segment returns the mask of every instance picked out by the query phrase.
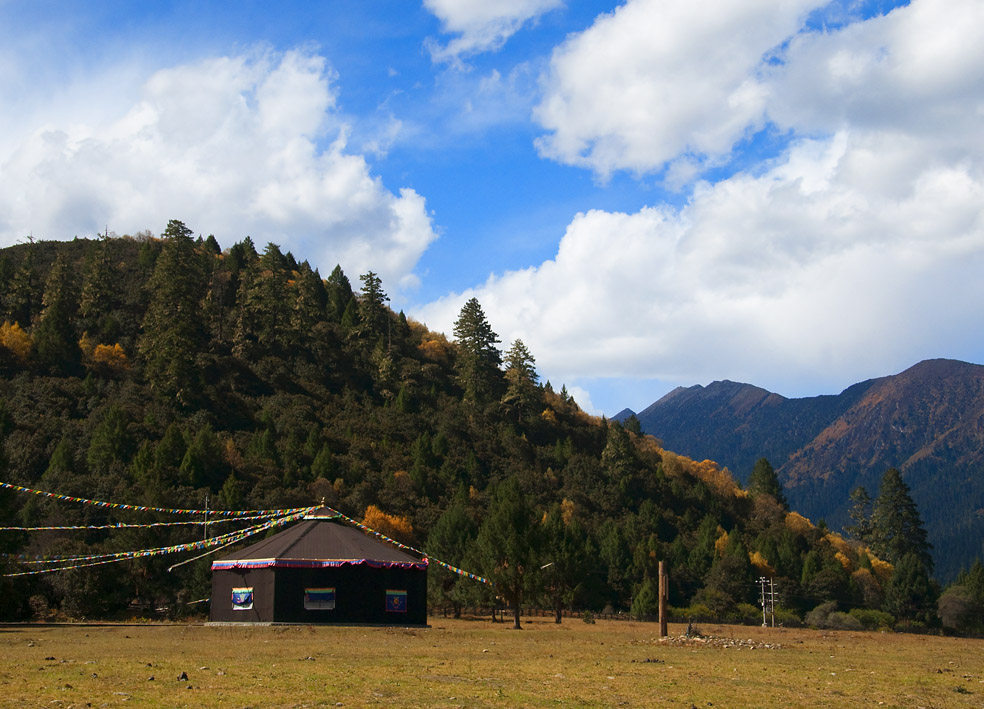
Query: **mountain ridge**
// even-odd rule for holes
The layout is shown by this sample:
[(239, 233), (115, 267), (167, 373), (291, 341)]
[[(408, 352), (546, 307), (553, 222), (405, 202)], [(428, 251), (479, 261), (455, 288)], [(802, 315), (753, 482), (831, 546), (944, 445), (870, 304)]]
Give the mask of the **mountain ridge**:
[(984, 532), (984, 453), (984, 366), (950, 359), (927, 359), (897, 374), (859, 382), (834, 395), (789, 399), (750, 384), (716, 380), (707, 386), (679, 387), (636, 415), (644, 431), (659, 438), (669, 448), (695, 458), (709, 458), (730, 469), (739, 479), (745, 479), (758, 456), (768, 458), (774, 465), (793, 506), (816, 519), (823, 518), (834, 527), (846, 525), (850, 491), (861, 484), (874, 497), (881, 474), (889, 467), (898, 467), (909, 483), (935, 547), (940, 574), (950, 577), (981, 552), (980, 542), (967, 536)]

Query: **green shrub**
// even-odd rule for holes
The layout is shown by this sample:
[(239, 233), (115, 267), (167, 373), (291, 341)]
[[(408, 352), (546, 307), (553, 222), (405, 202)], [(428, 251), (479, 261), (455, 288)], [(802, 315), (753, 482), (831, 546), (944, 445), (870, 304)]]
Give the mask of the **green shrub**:
[(735, 620), (745, 625), (761, 625), (762, 621), (762, 610), (751, 604), (745, 603), (740, 603), (737, 607), (737, 612), (735, 616)]
[(775, 610), (775, 621), (777, 626), (792, 627), (803, 627), (803, 621), (798, 614), (791, 610), (785, 608), (777, 607)]
[(827, 618), (831, 613), (836, 612), (837, 604), (835, 601), (829, 601), (819, 605), (807, 613), (805, 618), (805, 622), (808, 626), (816, 628), (822, 628), (826, 627)]
[(863, 630), (863, 626), (859, 620), (848, 613), (836, 611), (827, 616), (825, 625), (820, 627), (836, 630), (854, 630), (858, 631)]
[(875, 630), (886, 629), (891, 630), (895, 623), (895, 618), (887, 612), (870, 609), (860, 608), (856, 608), (849, 611), (850, 615), (857, 619), (865, 630)]

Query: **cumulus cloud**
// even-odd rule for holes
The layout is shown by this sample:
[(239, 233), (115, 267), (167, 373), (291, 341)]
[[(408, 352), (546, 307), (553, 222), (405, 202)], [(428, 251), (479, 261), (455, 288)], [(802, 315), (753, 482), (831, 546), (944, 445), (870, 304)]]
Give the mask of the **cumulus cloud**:
[(409, 288), (415, 284), (414, 267), (435, 236), (422, 196), (407, 188), (394, 195), (373, 175), (364, 157), (346, 150), (347, 128), (338, 115), (334, 75), (324, 58), (298, 50), (285, 53), (215, 58), (158, 71), (144, 82), (139, 100), (110, 120), (87, 123), (84, 105), (68, 115), (50, 115), (40, 128), (0, 153), (0, 243), (9, 245), (30, 232), (36, 237), (58, 239), (95, 234), (107, 226), (118, 233), (163, 229), (169, 218), (179, 218), (196, 231), (213, 234), (225, 245), (249, 235), (261, 246), (270, 240), (328, 270), (338, 263), (353, 274), (374, 270), (392, 287)]
[[(492, 276), (483, 286), (429, 305), (420, 316), (432, 326), (448, 327), (465, 297), (477, 296), (503, 340), (522, 337), (546, 376), (556, 381), (601, 377), (636, 377), (688, 384), (726, 377), (760, 384), (793, 396), (831, 391), (864, 378), (900, 370), (923, 358), (945, 356), (972, 358), (984, 349), (978, 306), (984, 296), (984, 152), (979, 124), (984, 113), (984, 49), (974, 34), (984, 18), (984, 7), (973, 0), (918, 0), (889, 14), (826, 32), (802, 32), (789, 43), (783, 62), (758, 78), (764, 98), (757, 110), (797, 135), (782, 154), (753, 173), (739, 173), (715, 183), (698, 182), (684, 207), (653, 206), (630, 213), (592, 211), (577, 215), (566, 230), (555, 257), (536, 267)], [(663, 141), (651, 160), (667, 161), (692, 148), (684, 139)], [(593, 166), (626, 167), (623, 157), (605, 164), (597, 152), (578, 150)], [(607, 106), (612, 126), (625, 126), (620, 105)], [(674, 87), (667, 103), (688, 102), (686, 86)]]
[(492, 2), (485, 0), (424, 0), (424, 7), (441, 21), (444, 33), (459, 35), (445, 45), (432, 41), (427, 44), (434, 62), (458, 62), (462, 57), (499, 49), (506, 41), (526, 23), (563, 4), (563, 0), (499, 0)]
[(825, 0), (746, 0), (742, 2), (695, 3), (688, 0), (631, 0), (610, 14), (600, 16), (589, 29), (573, 36), (555, 50), (545, 79), (544, 96), (534, 114), (539, 123), (550, 132), (536, 143), (542, 155), (563, 163), (588, 167), (603, 177), (623, 168), (640, 173), (658, 169), (680, 156), (705, 160), (727, 155), (737, 140), (763, 124), (768, 93), (757, 77), (767, 56), (800, 28), (809, 11), (823, 4)]

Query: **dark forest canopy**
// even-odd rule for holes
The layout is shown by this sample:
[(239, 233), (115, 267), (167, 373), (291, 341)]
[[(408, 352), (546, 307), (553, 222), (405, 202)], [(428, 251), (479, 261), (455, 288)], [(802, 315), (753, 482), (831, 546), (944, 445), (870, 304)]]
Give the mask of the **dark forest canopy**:
[[(0, 481), (63, 494), (150, 506), (201, 508), (265, 509), (325, 503), (446, 561), (498, 580), (503, 596), (512, 603), (653, 614), (658, 561), (670, 564), (670, 601), (682, 614), (740, 620), (759, 619), (757, 578), (773, 577), (780, 590), (785, 622), (794, 622), (822, 604), (837, 604), (822, 622), (935, 624), (932, 609), (898, 602), (891, 566), (859, 541), (848, 541), (788, 510), (772, 475), (746, 491), (714, 463), (693, 461), (663, 450), (655, 439), (583, 412), (568, 394), (538, 380), (533, 354), (518, 339), (501, 352), (499, 339), (476, 299), (464, 303), (452, 340), (390, 309), (382, 281), (372, 272), (351, 279), (337, 266), (328, 277), (272, 243), (258, 250), (249, 237), (225, 250), (173, 220), (161, 235), (20, 244), (0, 252), (0, 430)], [(175, 559), (157, 557), (35, 577), (2, 578), (1, 614), (8, 618), (61, 613), (72, 617), (113, 615), (144, 608), (177, 613), (208, 593), (209, 558), (166, 572)], [(202, 533), (148, 528), (117, 531), (0, 533), (0, 552), (25, 555), (84, 554), (166, 546)], [(153, 521), (157, 518), (0, 492), (3, 518), (27, 526)], [(431, 565), (432, 604), (451, 609), (491, 602), (490, 588)], [(879, 615), (888, 596), (899, 617)]]

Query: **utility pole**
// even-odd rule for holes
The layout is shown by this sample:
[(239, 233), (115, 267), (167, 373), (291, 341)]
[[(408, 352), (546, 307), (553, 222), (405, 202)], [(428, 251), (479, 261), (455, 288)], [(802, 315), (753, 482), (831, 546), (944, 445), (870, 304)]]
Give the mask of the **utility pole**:
[(766, 579), (764, 576), (759, 578), (760, 590), (760, 602), (762, 609), (763, 616), (763, 620), (762, 627), (767, 627), (766, 615), (766, 611), (767, 607), (765, 589)]
[(771, 625), (775, 628), (775, 605), (777, 594), (775, 589), (774, 580), (763, 576), (758, 581), (760, 585), (760, 602), (762, 607), (763, 619), (762, 627), (768, 627), (768, 614), (771, 614)]
[(658, 588), (658, 608), (660, 632), (660, 637), (667, 637), (668, 633), (667, 619), (668, 581), (668, 576), (664, 560), (660, 561), (658, 568), (659, 579)]
[(203, 533), (203, 539), (206, 540), (208, 539), (208, 526), (207, 528), (208, 520), (208, 510), (209, 498), (207, 493), (205, 496), (205, 508), (204, 512)]

